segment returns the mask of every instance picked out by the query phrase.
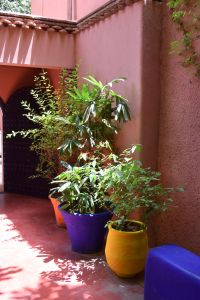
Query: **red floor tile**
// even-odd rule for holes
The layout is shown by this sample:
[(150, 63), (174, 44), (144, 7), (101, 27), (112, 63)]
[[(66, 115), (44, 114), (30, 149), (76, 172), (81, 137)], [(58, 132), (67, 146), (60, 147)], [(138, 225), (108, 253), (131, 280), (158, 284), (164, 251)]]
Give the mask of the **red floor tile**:
[(143, 300), (142, 276), (138, 276), (133, 279), (121, 279), (114, 275), (107, 267), (103, 253), (88, 255), (82, 255), (71, 251), (70, 244), (66, 229), (58, 228), (55, 223), (52, 207), (48, 199), (44, 199), (12, 194), (0, 194), (0, 283), (0, 300), (36, 300), (38, 299), (51, 300), (57, 299), (62, 300), (104, 300)]

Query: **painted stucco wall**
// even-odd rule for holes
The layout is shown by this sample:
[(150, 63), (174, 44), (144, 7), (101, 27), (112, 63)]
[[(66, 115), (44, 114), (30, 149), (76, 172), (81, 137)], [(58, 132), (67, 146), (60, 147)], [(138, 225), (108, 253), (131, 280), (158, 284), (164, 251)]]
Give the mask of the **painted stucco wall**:
[(76, 19), (79, 19), (85, 16), (93, 11), (102, 5), (109, 1), (109, 0), (90, 0), (73, 0), (75, 4), (76, 14)]
[(70, 15), (70, 11), (69, 1), (67, 0), (57, 0), (59, 1), (51, 0), (31, 0), (31, 12), (33, 15), (37, 15), (51, 18), (65, 20), (69, 20)]
[[(80, 64), (80, 75), (85, 76), (89, 74), (93, 75), (104, 83), (109, 81), (114, 78), (122, 76), (126, 77), (127, 81), (123, 84), (116, 86), (116, 90), (128, 99), (132, 115), (132, 120), (122, 126), (116, 140), (116, 144), (119, 150), (138, 143), (143, 145), (143, 150), (141, 158), (145, 166), (157, 167), (158, 152), (159, 114), (160, 86), (160, 50), (161, 20), (161, 5), (158, 3), (149, 3), (145, 6), (142, 0), (127, 7), (123, 10), (79, 33), (76, 37), (76, 62)], [(149, 226), (150, 245), (155, 245), (153, 228)]]
[(117, 77), (127, 77), (127, 82), (115, 86), (119, 92), (129, 100), (129, 105), (134, 118), (129, 124), (125, 124), (119, 135), (117, 144), (120, 149), (130, 145), (132, 143), (138, 143), (140, 140), (140, 123), (139, 118), (141, 111), (141, 107), (142, 87), (141, 82), (142, 72), (141, 68), (142, 52), (142, 24), (143, 4), (140, 2), (128, 7), (114, 15), (101, 21), (76, 35), (76, 62), (80, 64), (80, 76), (84, 76), (90, 74), (96, 76), (100, 80), (105, 83)]
[(38, 74), (40, 71), (40, 69), (32, 68), (21, 67), (7, 66), (2, 66), (1, 64), (0, 69), (0, 97), (5, 103), (11, 95), (17, 90), (23, 87), (28, 86), (32, 86), (33, 84), (34, 76)]
[(61, 69), (47, 69), (48, 75), (51, 83), (55, 88), (59, 88), (59, 78)]
[(141, 138), (140, 142), (143, 146), (142, 157), (143, 164), (147, 167), (151, 166), (154, 170), (157, 168), (158, 156), (159, 123), (160, 95), (160, 49), (161, 30), (162, 8), (162, 3), (155, 1), (147, 1), (143, 8), (142, 47), (142, 80), (141, 78), (142, 86), (141, 116), (139, 116), (141, 124)]
[(132, 113), (132, 121), (124, 125), (118, 136), (116, 143), (119, 149), (127, 147), (134, 143), (141, 143), (144, 147), (142, 158), (145, 165), (156, 168), (157, 160), (159, 112), (159, 101), (160, 91), (159, 86), (160, 78), (159, 71), (160, 36), (161, 8), (160, 4), (149, 3), (146, 5), (141, 1), (127, 7), (123, 10), (79, 33), (76, 37), (76, 62), (80, 64), (80, 73), (83, 77), (87, 74), (92, 74), (105, 83), (114, 78), (122, 76), (127, 78), (126, 82), (116, 87), (118, 91), (124, 95), (129, 101), (129, 105)]
[(176, 39), (178, 33), (170, 22), (167, 8), (164, 5), (162, 41), (162, 50), (161, 55), (162, 63), (161, 67), (162, 75), (161, 85), (162, 89), (161, 96), (160, 128), (159, 143), (159, 168), (163, 175), (163, 181), (169, 186), (176, 186), (183, 185), (185, 188), (185, 192), (174, 196), (176, 207), (158, 219), (155, 229), (158, 244), (165, 243), (176, 243), (194, 251), (200, 255), (200, 232), (199, 228), (200, 212), (200, 182), (199, 178), (200, 170), (200, 103), (199, 99), (200, 91), (200, 79), (195, 78), (190, 69), (184, 69), (180, 64), (180, 59), (175, 55), (170, 55), (169, 45), (172, 40)]
[(72, 68), (74, 65), (74, 37), (72, 34), (53, 32), (46, 32), (41, 30), (21, 29), (15, 28), (15, 29), (8, 27), (3, 27), (0, 31), (0, 64), (7, 65), (25, 66), (51, 68), (62, 68), (60, 67)]
[(59, 1), (51, 0), (31, 0), (31, 12), (33, 15), (37, 15), (46, 17), (51, 18), (64, 20), (79, 19), (85, 16), (93, 11), (102, 5), (109, 1), (110, 0), (57, 0)]
[[(29, 86), (34, 86), (34, 77), (38, 75), (41, 71), (41, 69), (33, 68), (22, 67), (6, 66), (2, 66), (1, 64), (0, 69), (0, 97), (4, 102), (8, 102), (7, 101), (12, 94), (17, 90), (24, 87)], [(56, 88), (58, 85), (59, 74), (60, 70), (54, 69), (48, 69), (47, 71), (51, 82)]]

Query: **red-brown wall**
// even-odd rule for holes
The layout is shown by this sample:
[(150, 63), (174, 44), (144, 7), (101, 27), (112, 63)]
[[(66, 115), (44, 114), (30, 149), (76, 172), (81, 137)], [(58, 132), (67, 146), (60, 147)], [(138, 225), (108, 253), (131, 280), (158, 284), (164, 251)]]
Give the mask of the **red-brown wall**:
[(174, 54), (170, 54), (170, 42), (176, 39), (179, 34), (169, 19), (169, 13), (165, 4), (163, 13), (162, 36), (161, 67), (161, 100), (160, 123), (159, 146), (159, 169), (162, 173), (164, 182), (170, 186), (175, 186), (184, 185), (185, 192), (175, 196), (175, 206), (168, 214), (163, 214), (156, 224), (155, 229), (158, 244), (167, 243), (173, 243), (181, 245), (200, 254), (200, 232), (199, 228), (200, 212), (200, 116), (200, 103), (199, 99), (200, 93), (200, 79), (195, 78), (191, 69), (185, 69), (181, 66), (179, 58)]
[[(41, 69), (33, 68), (22, 67), (6, 66), (0, 66), (0, 99), (1, 97), (4, 102), (8, 102), (7, 101), (12, 94), (17, 90), (24, 87), (29, 86), (33, 86), (34, 84), (34, 77), (39, 74), (40, 71), (41, 73)], [(49, 78), (54, 86), (57, 87), (59, 74), (59, 70), (55, 69), (48, 69)]]
[(8, 99), (16, 90), (26, 86), (32, 86), (33, 84), (33, 80), (35, 75), (37, 75), (40, 70), (41, 69), (23, 67), (5, 66), (0, 65), (0, 96), (5, 103)]

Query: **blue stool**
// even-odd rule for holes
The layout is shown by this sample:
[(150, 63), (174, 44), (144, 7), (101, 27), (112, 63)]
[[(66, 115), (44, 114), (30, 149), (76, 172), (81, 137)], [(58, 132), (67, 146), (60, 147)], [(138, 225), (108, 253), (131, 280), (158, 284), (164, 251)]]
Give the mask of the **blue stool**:
[(200, 300), (200, 257), (185, 249), (175, 245), (166, 245), (164, 246), (157, 247), (149, 251), (147, 262), (146, 266), (145, 277), (144, 300)]

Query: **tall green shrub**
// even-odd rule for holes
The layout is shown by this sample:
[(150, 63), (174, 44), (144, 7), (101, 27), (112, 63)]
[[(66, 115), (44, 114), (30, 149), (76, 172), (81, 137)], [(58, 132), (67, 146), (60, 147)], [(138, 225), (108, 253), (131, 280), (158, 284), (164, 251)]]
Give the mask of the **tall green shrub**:
[(30, 0), (0, 0), (0, 10), (7, 11), (15, 12), (26, 13), (28, 14), (31, 13), (30, 2)]
[(66, 151), (61, 153), (58, 148), (66, 138), (66, 133), (63, 125), (59, 120), (65, 113), (67, 109), (67, 105), (63, 97), (64, 89), (70, 90), (70, 87), (77, 84), (77, 70), (70, 72), (63, 70), (60, 75), (59, 87), (56, 91), (49, 80), (47, 72), (43, 70), (34, 80), (35, 84), (34, 88), (31, 92), (32, 95), (37, 104), (37, 110), (33, 109), (27, 101), (23, 100), (21, 103), (24, 110), (24, 116), (34, 124), (34, 129), (22, 130), (17, 132), (13, 132), (6, 137), (11, 138), (17, 135), (31, 140), (31, 145), (30, 149), (36, 153), (39, 159), (36, 171), (37, 176), (41, 176), (50, 180), (60, 172), (61, 170), (60, 160), (67, 160), (70, 154)]
[(81, 151), (88, 151), (92, 153), (99, 142), (108, 141), (112, 146), (113, 137), (117, 132), (117, 123), (123, 121), (129, 121), (130, 115), (127, 100), (112, 89), (113, 84), (125, 81), (122, 79), (115, 79), (105, 85), (91, 76), (85, 77), (85, 83), (78, 86), (77, 81), (77, 68), (72, 71), (62, 70), (60, 74), (59, 88), (55, 90), (50, 81), (46, 72), (44, 71), (35, 78), (35, 86), (32, 92), (33, 97), (37, 103), (38, 109), (34, 110), (27, 101), (22, 101), (22, 105), (25, 111), (24, 116), (34, 123), (34, 129), (23, 130), (9, 134), (9, 138), (19, 135), (22, 137), (31, 139), (31, 150), (35, 152), (39, 158), (39, 162), (36, 170), (37, 174), (50, 180), (62, 171), (61, 161), (68, 161), (73, 164), (75, 163)]

